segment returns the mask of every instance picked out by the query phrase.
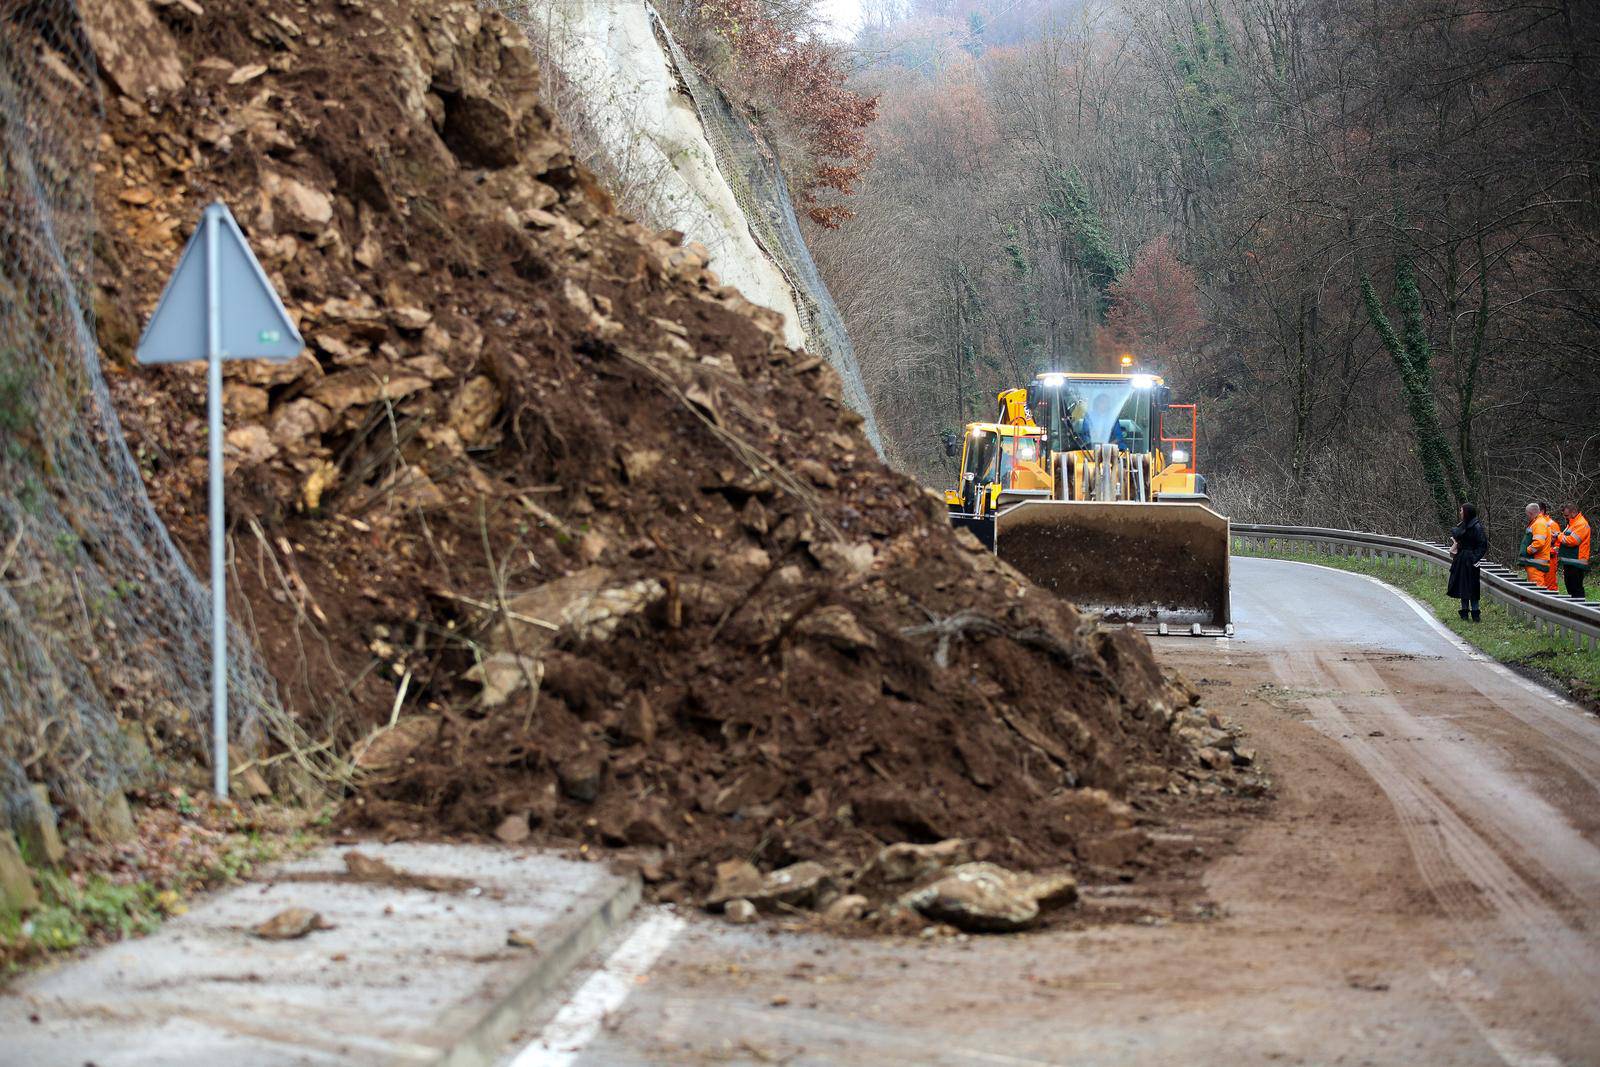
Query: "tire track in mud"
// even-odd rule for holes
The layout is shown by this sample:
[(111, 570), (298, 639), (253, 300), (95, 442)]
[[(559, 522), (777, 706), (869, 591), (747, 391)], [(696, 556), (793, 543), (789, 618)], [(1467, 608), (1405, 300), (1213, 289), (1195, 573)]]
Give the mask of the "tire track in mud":
[[(1478, 975), (1526, 968), (1546, 972), (1574, 1011), (1592, 1022), (1600, 1022), (1600, 957), (1595, 940), (1567, 921), (1562, 911), (1579, 911), (1600, 885), (1600, 855), (1552, 808), (1485, 759), (1477, 764), (1478, 775), (1464, 774), (1464, 763), (1449, 750), (1479, 741), (1454, 741), (1438, 733), (1446, 715), (1409, 709), (1358, 650), (1288, 650), (1272, 658), (1272, 669), (1283, 685), (1303, 691), (1311, 725), (1345, 747), (1390, 799), (1425, 886), (1460, 934), (1453, 947), (1476, 965), (1464, 977), (1436, 971), (1434, 979), (1504, 1061), (1519, 1067), (1560, 1062), (1531, 1034), (1496, 1022), (1483, 1008), (1498, 1001), (1506, 983), (1487, 984)], [(1542, 844), (1552, 825), (1565, 828), (1557, 862), (1529, 853), (1528, 841)], [(1487, 800), (1473, 791), (1486, 766), (1503, 780)], [(1399, 742), (1375, 743), (1368, 735), (1375, 729)], [(1517, 957), (1518, 968), (1507, 968), (1496, 953)], [(1451, 734), (1470, 735), (1466, 725), (1452, 722)], [(1493, 710), (1511, 712), (1504, 701), (1490, 697)], [(1492, 929), (1492, 951), (1485, 951), (1485, 924)], [(1480, 684), (1459, 682), (1462, 690), (1482, 691)], [(1550, 733), (1529, 722), (1528, 726), (1548, 739)], [(1461, 983), (1470, 978), (1470, 998)]]
[[(1524, 743), (1513, 723), (1494, 724), (1497, 734), (1506, 734), (1503, 744), (1489, 744), (1475, 732), (1487, 725), (1480, 720), (1513, 710), (1504, 702), (1494, 701), (1491, 707), (1460, 714), (1452, 710), (1415, 712), (1396, 696), (1397, 683), (1415, 685), (1427, 671), (1387, 664), (1380, 670), (1362, 656), (1323, 661), (1344, 691), (1359, 690), (1369, 711), (1386, 719), (1392, 741), (1402, 733), (1418, 740), (1383, 746), (1396, 752), (1398, 762), (1413, 769), (1412, 777), (1429, 785), (1434, 795), (1480, 836), (1490, 840), (1499, 856), (1550, 903), (1563, 906), (1566, 915), (1579, 915), (1586, 903), (1600, 898), (1600, 851), (1508, 761), (1504, 753), (1512, 749), (1532, 752), (1536, 763), (1560, 762), (1571, 768), (1574, 761), (1557, 759), (1572, 752)], [(1456, 673), (1444, 682), (1428, 679), (1444, 689), (1461, 677)], [(1600, 749), (1600, 739), (1585, 738), (1590, 750)]]
[[(1403, 602), (1444, 642), (1468, 660), (1482, 665), (1482, 669), (1457, 670), (1452, 678), (1468, 683), (1479, 696), (1549, 741), (1553, 746), (1544, 753), (1554, 756), (1600, 794), (1600, 729), (1584, 708), (1521, 675), (1469, 644), (1436, 617), (1431, 609), (1407, 593), (1369, 575), (1358, 575), (1296, 560), (1295, 566), (1312, 567), (1366, 581)], [(1449, 663), (1447, 657), (1375, 652), (1366, 653), (1365, 661)]]
[(1600, 795), (1600, 728), (1584, 709), (1576, 704), (1548, 693), (1542, 694), (1546, 699), (1528, 699), (1524, 691), (1539, 693), (1539, 688), (1501, 665), (1492, 663), (1492, 670), (1498, 675), (1493, 684), (1486, 684), (1483, 671), (1471, 671), (1468, 677), (1476, 694), (1550, 742), (1547, 753), (1565, 765)]

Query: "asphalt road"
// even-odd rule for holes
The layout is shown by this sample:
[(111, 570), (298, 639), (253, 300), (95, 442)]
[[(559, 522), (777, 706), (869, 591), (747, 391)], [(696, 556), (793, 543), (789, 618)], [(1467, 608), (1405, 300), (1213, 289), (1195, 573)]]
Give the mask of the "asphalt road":
[(1360, 576), (1277, 560), (1235, 559), (1235, 640), (1164, 639), (1157, 651), (1209, 695), (1207, 702), (1245, 726), (1277, 784), (1277, 801), (1205, 875), (1221, 919), (931, 943), (862, 940), (731, 927), (711, 917), (650, 912), (576, 978), (558, 1017), (532, 1019), (505, 1062), (531, 1064), (762, 1063), (827, 1064), (1406, 1064), (1535, 1066), (1600, 1062), (1600, 721), (1473, 653), (1397, 593)]

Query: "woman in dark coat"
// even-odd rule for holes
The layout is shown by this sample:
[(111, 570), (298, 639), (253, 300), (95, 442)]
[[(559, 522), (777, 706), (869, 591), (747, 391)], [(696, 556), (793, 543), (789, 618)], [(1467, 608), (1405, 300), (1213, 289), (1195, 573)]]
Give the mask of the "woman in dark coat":
[(1481, 621), (1479, 605), (1480, 595), (1480, 580), (1477, 565), (1487, 552), (1488, 538), (1482, 522), (1478, 518), (1476, 506), (1467, 502), (1460, 508), (1460, 523), (1452, 529), (1452, 558), (1447, 595), (1460, 600), (1461, 606), (1458, 614), (1463, 620)]

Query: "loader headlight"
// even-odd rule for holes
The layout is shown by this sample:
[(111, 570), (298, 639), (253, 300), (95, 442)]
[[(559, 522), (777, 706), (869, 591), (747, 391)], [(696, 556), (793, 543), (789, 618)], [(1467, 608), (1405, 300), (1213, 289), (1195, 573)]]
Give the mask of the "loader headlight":
[(1063, 374), (1052, 373), (1041, 375), (1039, 379), (1044, 386), (1053, 387), (1058, 387), (1064, 384), (1066, 379)]
[(1149, 375), (1134, 375), (1131, 379), (1131, 384), (1134, 389), (1151, 389), (1154, 384), (1153, 377)]
[(1171, 461), (1174, 463), (1183, 463), (1188, 461), (1189, 457), (1188, 451), (1183, 449), (1173, 449), (1171, 452)]

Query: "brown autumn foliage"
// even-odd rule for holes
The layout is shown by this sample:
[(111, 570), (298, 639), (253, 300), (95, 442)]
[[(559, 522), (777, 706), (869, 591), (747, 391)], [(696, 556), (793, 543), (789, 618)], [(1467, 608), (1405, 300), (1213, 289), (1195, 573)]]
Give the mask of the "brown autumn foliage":
[(1141, 358), (1177, 372), (1193, 368), (1193, 348), (1202, 337), (1206, 323), (1197, 303), (1198, 283), (1194, 270), (1175, 256), (1169, 235), (1161, 234), (1142, 247), (1125, 275), (1106, 289), (1107, 307), (1103, 326), (1095, 334), (1096, 351), (1101, 367), (1116, 367), (1122, 353), (1138, 353)]
[[(1600, 489), (1600, 441), (1592, 416), (1600, 402), (1600, 289), (1600, 6), (1515, 0), (1487, 7), (1423, 0), (1376, 5), (1348, 0), (1114, 0), (1085, 5), (974, 0), (886, 0), (856, 45), (874, 60), (858, 84), (886, 101), (872, 137), (880, 158), (853, 202), (859, 218), (844, 231), (814, 234), (814, 247), (856, 341), (890, 446), (928, 480), (948, 476), (936, 434), (992, 403), (992, 391), (1039, 369), (1084, 367), (1117, 335), (1200, 406), (1212, 485), (1236, 516), (1429, 533), (1433, 513), (1399, 376), (1361, 293), (1369, 277), (1389, 320), (1424, 346), (1454, 477), (1503, 531), (1529, 496), (1594, 500)], [(1146, 248), (1166, 234), (1172, 263), (1192, 273), (1194, 335), (1158, 328), (1131, 293)], [(976, 85), (1000, 144), (962, 157), (941, 137), (941, 108), (956, 83)], [(1124, 266), (1113, 286), (1099, 286), (1084, 252), (1100, 236)], [(1418, 277), (1418, 308), (1409, 325), (1395, 282), (1403, 261)], [(1072, 174), (1081, 177), (1086, 213), (1061, 208)]]
[[(785, 153), (784, 163), (797, 169), (801, 201), (808, 217), (820, 227), (833, 228), (852, 217), (852, 211), (837, 198), (852, 194), (874, 155), (866, 133), (877, 114), (877, 97), (854, 92), (848, 85), (852, 70), (841, 48), (817, 37), (807, 18), (797, 18), (792, 5), (786, 10), (765, 0), (687, 0), (675, 10), (699, 33), (688, 37), (702, 42), (702, 59), (709, 50), (704, 45), (708, 36), (722, 47), (724, 60), (714, 72), (723, 86), (760, 110), (769, 110), (791, 136), (793, 151)], [(803, 4), (798, 14), (810, 15)]]

